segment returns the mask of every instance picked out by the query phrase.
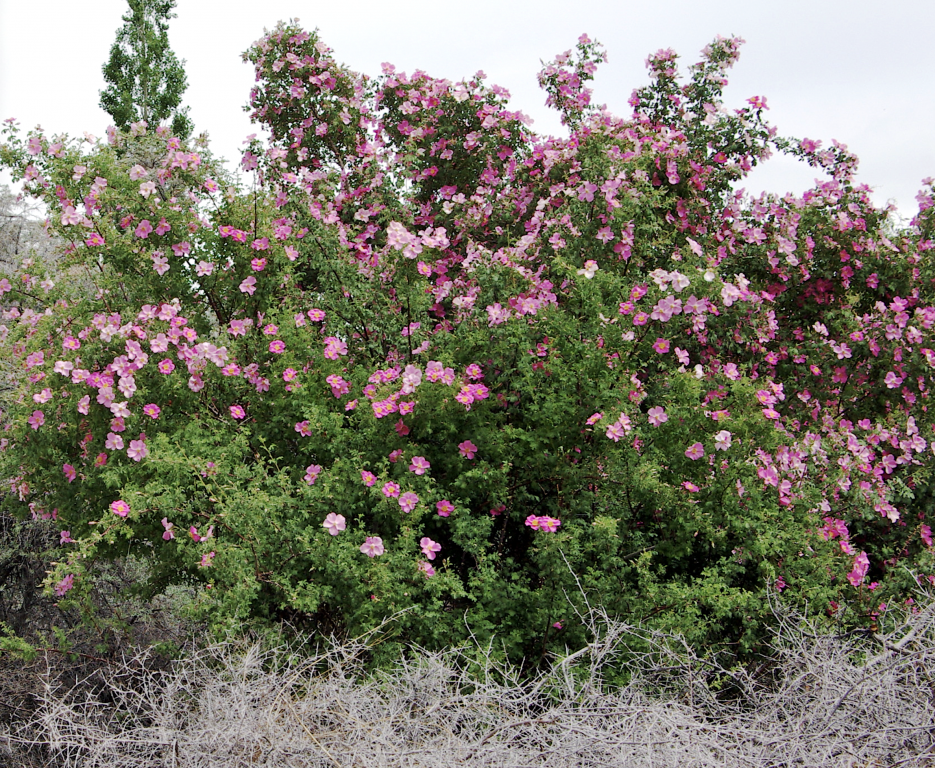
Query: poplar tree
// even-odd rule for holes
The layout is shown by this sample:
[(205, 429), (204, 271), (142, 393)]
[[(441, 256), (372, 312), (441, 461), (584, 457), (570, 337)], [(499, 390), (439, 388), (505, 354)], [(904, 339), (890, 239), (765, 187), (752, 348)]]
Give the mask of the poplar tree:
[(100, 106), (112, 116), (118, 128), (127, 129), (131, 123), (144, 120), (151, 125), (169, 121), (174, 134), (185, 139), (191, 133), (192, 124), (187, 115), (188, 109), (180, 107), (182, 95), (187, 87), (187, 80), (183, 67), (168, 44), (168, 20), (174, 17), (175, 0), (128, 0), (129, 12), (122, 16), (124, 24), (118, 31), (107, 62), (102, 69), (108, 87), (100, 92), (101, 97)]

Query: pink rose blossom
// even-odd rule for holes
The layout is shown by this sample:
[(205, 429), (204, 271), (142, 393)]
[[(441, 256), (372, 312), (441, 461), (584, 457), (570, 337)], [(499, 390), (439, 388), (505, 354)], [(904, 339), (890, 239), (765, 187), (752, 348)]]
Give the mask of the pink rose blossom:
[(668, 416), (664, 408), (660, 406), (655, 406), (657, 407), (650, 408), (648, 412), (649, 422), (651, 426), (658, 426), (668, 421)]
[(328, 531), (331, 536), (336, 536), (342, 531), (346, 529), (346, 521), (343, 515), (333, 513), (329, 513), (322, 525)]
[(380, 537), (366, 537), (365, 543), (360, 547), (360, 551), (372, 558), (384, 554), (384, 548), (382, 540)]
[(700, 442), (696, 442), (685, 451), (685, 455), (692, 460), (697, 460), (701, 458), (705, 455), (703, 446)]
[(116, 515), (125, 518), (130, 511), (130, 507), (128, 503), (122, 500), (115, 500), (110, 505), (110, 510)]
[(399, 497), (398, 502), (404, 512), (409, 513), (413, 511), (419, 502), (419, 498), (414, 492), (406, 492)]
[(467, 459), (473, 459), (478, 448), (471, 440), (466, 440), (458, 445), (459, 451), (462, 456)]
[(436, 553), (441, 550), (441, 545), (428, 537), (423, 537), (420, 541), (420, 548), (424, 555), (430, 560), (434, 560)]
[(446, 500), (442, 500), (436, 503), (437, 514), (442, 517), (448, 517), (454, 510), (454, 505), (450, 501)]

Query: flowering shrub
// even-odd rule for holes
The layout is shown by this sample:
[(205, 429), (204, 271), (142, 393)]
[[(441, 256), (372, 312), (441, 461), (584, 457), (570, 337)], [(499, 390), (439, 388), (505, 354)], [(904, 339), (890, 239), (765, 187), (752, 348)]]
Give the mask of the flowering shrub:
[[(616, 616), (678, 630), (694, 643), (736, 643), (743, 650), (762, 637), (766, 590), (867, 622), (914, 587), (913, 577), (935, 579), (931, 539), (933, 249), (931, 183), (910, 226), (901, 229), (852, 180), (856, 159), (842, 146), (779, 138), (765, 120), (762, 98), (728, 111), (721, 95), (741, 41), (717, 39), (682, 82), (671, 50), (649, 57), (651, 84), (633, 93), (629, 119), (592, 107), (586, 86), (604, 53), (587, 37), (544, 69), (539, 79), (569, 129), (563, 138), (537, 138), (503, 91), (476, 77), (457, 83), (386, 67), (378, 79), (339, 66), (317, 35), (282, 24), (246, 52), (257, 71), (249, 109), (268, 137), (251, 140), (240, 164), (258, 180), (255, 190), (242, 190), (206, 152), (141, 123), (88, 146), (6, 125), (0, 158), (49, 208), (48, 228), (67, 243), (65, 267), (94, 287), (82, 291), (27, 258), (14, 281), (2, 280), (4, 354), (19, 362), (16, 394), (6, 401), (2, 467), (22, 512), (56, 517), (70, 536), (50, 581), (65, 599), (81, 597), (88, 560), (136, 551), (153, 559), (152, 589), (179, 582), (203, 584), (195, 606), (219, 625), (286, 615), (323, 630), (363, 631), (403, 607), (402, 635), (429, 646), (494, 635), (515, 656), (584, 642), (575, 607), (584, 594)], [(734, 184), (775, 149), (799, 156), (831, 175), (802, 196), (747, 198)]]

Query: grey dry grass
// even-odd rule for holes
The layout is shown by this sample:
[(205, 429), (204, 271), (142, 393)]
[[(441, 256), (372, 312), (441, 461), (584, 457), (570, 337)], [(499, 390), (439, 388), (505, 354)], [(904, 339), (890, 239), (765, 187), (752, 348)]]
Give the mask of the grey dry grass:
[[(314, 657), (299, 658), (286, 649), (243, 643), (216, 644), (194, 653), (168, 671), (150, 671), (144, 654), (125, 659), (97, 686), (60, 690), (48, 682), (36, 717), (6, 738), (10, 747), (43, 746), (53, 765), (95, 768), (289, 766), (523, 766), (732, 767), (935, 766), (935, 705), (932, 676), (935, 653), (935, 601), (931, 601), (886, 637), (821, 635), (802, 618), (780, 617), (767, 673), (724, 669), (698, 656), (676, 638), (609, 620), (596, 611), (587, 616), (595, 639), (587, 648), (558, 661), (537, 679), (521, 681), (516, 670), (497, 662), (490, 650), (415, 654), (389, 671), (367, 674), (361, 661), (369, 638), (340, 645)], [(617, 689), (605, 684), (605, 672), (620, 658), (627, 658), (630, 681)], [(716, 692), (716, 681), (729, 683), (730, 696)]]

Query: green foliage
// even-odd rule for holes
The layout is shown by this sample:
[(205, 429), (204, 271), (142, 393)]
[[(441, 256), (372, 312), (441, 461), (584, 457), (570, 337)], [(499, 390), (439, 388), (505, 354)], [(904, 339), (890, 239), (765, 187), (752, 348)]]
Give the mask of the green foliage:
[(108, 87), (101, 92), (100, 107), (110, 114), (119, 130), (129, 130), (131, 124), (142, 121), (155, 125), (170, 120), (173, 133), (183, 139), (190, 135), (192, 127), (187, 108), (180, 109), (182, 95), (187, 87), (187, 80), (183, 66), (169, 46), (168, 35), (168, 20), (174, 17), (175, 0), (127, 0), (130, 10), (122, 17), (124, 24), (118, 31), (107, 62), (102, 69)]
[[(338, 64), (317, 36), (283, 24), (246, 53), (258, 72), (250, 109), (271, 135), (248, 146), (241, 167), (258, 173), (256, 189), (242, 189), (204, 152), (161, 128), (117, 133), (91, 148), (7, 127), (0, 157), (52, 210), (49, 227), (65, 239), (65, 264), (85, 275), (90, 290), (48, 283), (40, 263), (29, 262), (0, 291), (11, 295), (0, 337), (22, 376), (6, 407), (9, 426), (0, 463), (21, 514), (53, 516), (71, 537), (47, 585), (67, 604), (89, 599), (88, 564), (132, 554), (148, 560), (145, 596), (181, 586), (192, 591), (191, 612), (219, 632), (285, 620), (310, 632), (358, 635), (399, 614), (382, 652), (390, 659), (396, 642), (442, 647), (470, 637), (528, 664), (587, 642), (587, 601), (628, 622), (680, 633), (695, 647), (732, 657), (757, 651), (773, 618), (766, 597), (775, 590), (792, 604), (867, 625), (878, 618), (880, 603), (906, 600), (919, 577), (932, 577), (931, 490), (933, 268), (924, 215), (901, 231), (851, 182), (852, 156), (775, 136), (759, 99), (731, 112), (721, 102), (726, 70), (737, 58), (738, 40), (718, 40), (681, 85), (673, 53), (651, 58), (652, 84), (635, 92), (629, 120), (592, 108), (585, 87), (603, 53), (587, 39), (544, 69), (540, 79), (570, 129), (568, 137), (538, 139), (502, 95), (478, 78), (455, 84), (418, 73), (365, 78)], [(776, 147), (826, 166), (834, 177), (800, 197), (745, 199), (732, 185)]]

